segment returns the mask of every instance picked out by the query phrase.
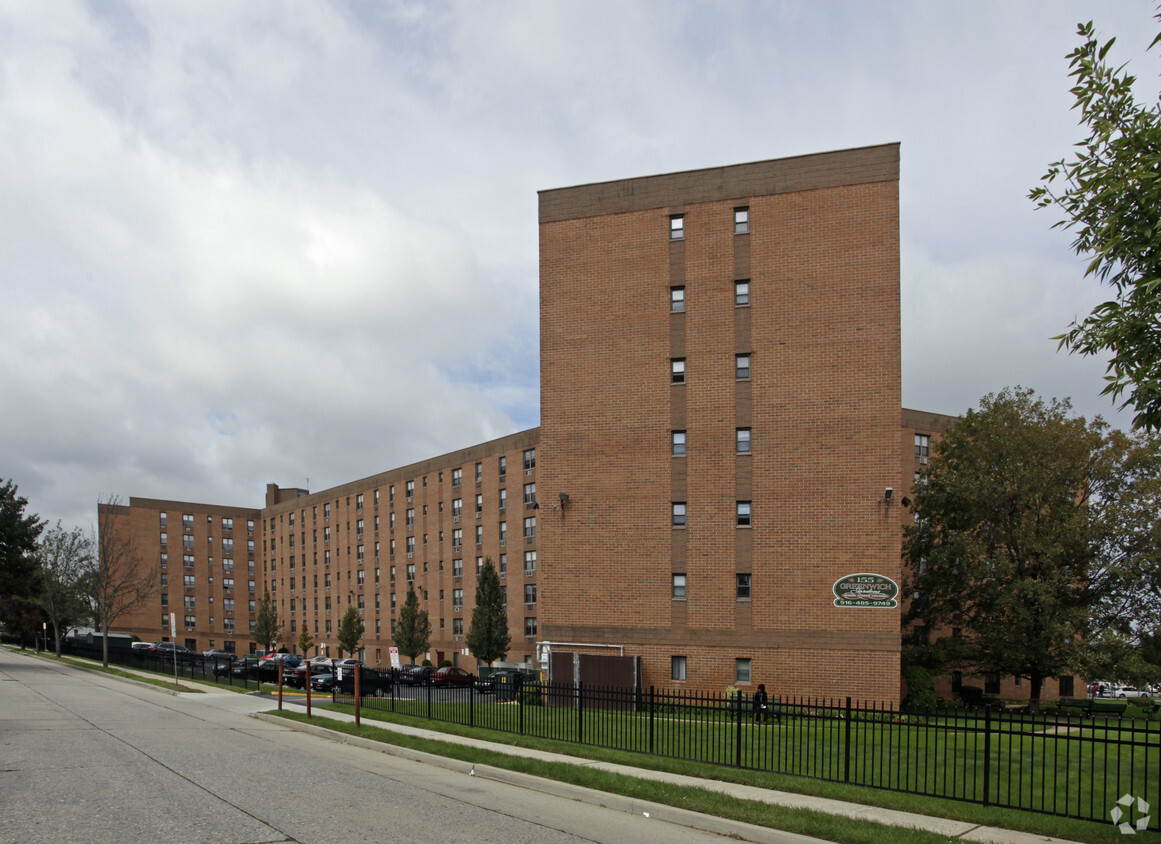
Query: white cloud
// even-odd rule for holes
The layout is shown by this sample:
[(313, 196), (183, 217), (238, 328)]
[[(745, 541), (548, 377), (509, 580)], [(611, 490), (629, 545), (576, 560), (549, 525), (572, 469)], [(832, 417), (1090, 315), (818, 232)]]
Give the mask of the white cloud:
[(102, 492), (257, 505), (266, 481), (322, 488), (538, 423), (536, 189), (901, 140), (905, 404), (950, 413), (975, 405), (981, 395), (1014, 383), (1073, 398), (1083, 412), (1104, 412), (1100, 361), (1064, 357), (1049, 338), (1103, 297), (1068, 252), (1068, 239), (1025, 199), (1049, 161), (1067, 154), (1077, 135), (1063, 55), (1075, 45), (1075, 22), (1094, 18), (1149, 85), (1155, 82), (1156, 56), (1143, 52), (1155, 27), (1150, 2), (926, 3), (753, 2), (415, 3), (131, 2), (95, 4), (59, 1), (0, 5), (0, 440), (7, 445), (2, 469), (43, 514), (85, 523)]

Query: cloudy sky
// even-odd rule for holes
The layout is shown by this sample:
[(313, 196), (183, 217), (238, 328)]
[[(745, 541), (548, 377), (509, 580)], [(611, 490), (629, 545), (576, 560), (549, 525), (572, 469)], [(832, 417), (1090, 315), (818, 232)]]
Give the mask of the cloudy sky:
[(1083, 136), (1070, 109), (1066, 60), (1078, 21), (1092, 19), (1139, 76), (1141, 96), (1156, 99), (1160, 54), (1145, 51), (1157, 29), (1152, 0), (1006, 2), (653, 2), (271, 2), (11, 0), (0, 5), (0, 478), (13, 478), (40, 516), (88, 527), (99, 495), (139, 496), (260, 507), (267, 481), (318, 490), (539, 424), (536, 190), (897, 141), (902, 143), (902, 297), (905, 406), (959, 414), (988, 392), (1016, 383), (1072, 400), (1080, 412), (1129, 424), (1100, 394), (1104, 361), (1063, 356), (1050, 338), (1105, 297), (1069, 250), (1070, 237), (1025, 198), (1047, 167)]

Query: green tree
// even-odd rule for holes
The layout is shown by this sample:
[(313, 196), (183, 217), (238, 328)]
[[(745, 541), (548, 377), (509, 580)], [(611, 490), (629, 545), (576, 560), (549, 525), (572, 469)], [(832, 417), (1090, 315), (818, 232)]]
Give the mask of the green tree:
[(413, 586), (409, 582), (409, 591), (399, 614), (393, 639), (401, 654), (408, 656), (413, 666), (418, 655), (429, 650), (432, 628), (427, 611), (419, 608), (418, 597)]
[(490, 666), (495, 660), (505, 658), (511, 641), (507, 614), (505, 609), (498, 575), (492, 560), (488, 557), (484, 561), (478, 581), (475, 597), (475, 604), (465, 642), (474, 656)]
[(1072, 158), (1055, 162), (1029, 196), (1041, 207), (1055, 206), (1064, 217), (1054, 225), (1069, 229), (1076, 235), (1072, 245), (1077, 254), (1089, 260), (1086, 273), (1113, 288), (1113, 298), (1099, 305), (1056, 340), (1071, 352), (1086, 355), (1110, 353), (1104, 393), (1135, 411), (1134, 427), (1152, 430), (1161, 429), (1161, 178), (1161, 111), (1157, 103), (1139, 104), (1133, 96), (1134, 77), (1108, 63), (1107, 56), (1115, 38), (1100, 45), (1091, 22), (1078, 26), (1084, 43), (1067, 55), (1075, 83), (1071, 91), (1087, 134)]
[(938, 669), (959, 668), (1029, 678), (1035, 708), (1043, 679), (1083, 670), (1090, 660), (1092, 632), (1116, 623), (1128, 630), (1141, 607), (1123, 596), (1141, 591), (1133, 581), (1142, 570), (1157, 568), (1159, 530), (1156, 489), (1161, 453), (1154, 435), (1129, 436), (1097, 420), (1091, 423), (1072, 415), (1068, 401), (1042, 401), (1031, 391), (1018, 388), (983, 398), (979, 410), (970, 411), (935, 446), (931, 461), (916, 484), (913, 499), (915, 525), (907, 530), (904, 544), (914, 598), (904, 622), (917, 625), (926, 644), (914, 647), (908, 661)]
[(266, 591), (256, 610), (254, 637), (263, 652), (269, 652), (278, 638), (280, 631), (280, 624), (277, 610), (268, 591)]
[(353, 657), (356, 653), (366, 627), (355, 606), (349, 606), (340, 622), (338, 636), (340, 647)]
[(56, 656), (60, 657), (60, 646), (63, 633), (90, 609), (85, 596), (88, 575), (95, 559), (92, 538), (79, 528), (67, 530), (59, 522), (47, 532), (39, 540), (36, 555), (39, 571), (39, 587), (34, 601), (41, 608), (53, 630)]
[(315, 643), (310, 632), (306, 628), (304, 623), (303, 629), (300, 633), (297, 644), (299, 653), (305, 656), (309, 656), (309, 650), (315, 646)]
[(32, 600), (37, 588), (35, 552), (37, 541), (46, 523), (35, 514), (25, 515), (28, 500), (18, 494), (18, 487), (10, 480), (0, 485), (0, 622), (13, 632), (27, 635), (40, 625), (36, 620), (38, 613)]

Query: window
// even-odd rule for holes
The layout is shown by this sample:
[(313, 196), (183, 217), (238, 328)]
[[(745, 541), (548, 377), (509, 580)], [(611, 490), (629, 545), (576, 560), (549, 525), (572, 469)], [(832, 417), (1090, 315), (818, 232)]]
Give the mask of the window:
[(525, 617), (524, 622), (524, 634), (528, 637), (533, 637), (537, 635), (537, 619), (534, 617)]
[(749, 280), (739, 280), (735, 282), (735, 306), (744, 307), (750, 305), (750, 284)]
[(528, 472), (535, 468), (536, 462), (536, 452), (534, 448), (532, 449), (523, 450), (523, 466), (525, 471)]
[(752, 576), (750, 573), (738, 573), (736, 576), (736, 596), (738, 600), (750, 600), (751, 596)]
[(184, 575), (184, 587), (188, 589), (194, 588), (196, 583), (194, 575)]
[(751, 429), (747, 428), (738, 428), (736, 431), (736, 452), (750, 454), (751, 452)]
[(196, 600), (195, 596), (190, 595), (186, 595), (184, 598), (184, 606), (187, 611), (192, 611), (196, 609)]
[(507, 525), (506, 521), (500, 521), (499, 524), (499, 541), (501, 546), (505, 546), (506, 542)]
[(671, 360), (671, 379), (672, 383), (685, 383), (686, 377), (686, 362), (684, 358), (675, 358)]
[(161, 576), (161, 586), (163, 589), (168, 588), (168, 574), (162, 571)]
[(365, 580), (365, 572), (362, 570), (358, 570), (356, 579), (358, 587), (361, 588), (364, 586)]
[(182, 521), (183, 519), (183, 530), (192, 530), (194, 518), (192, 514), (183, 514)]
[(750, 527), (752, 522), (751, 506), (751, 502), (747, 501), (739, 501), (737, 504), (737, 526), (742, 527)]
[(683, 656), (673, 656), (671, 659), (671, 679), (677, 681), (686, 681), (687, 657)]
[(412, 500), (414, 496), (415, 484), (414, 480), (410, 480), (406, 482), (406, 496), (408, 501)]
[(475, 480), (477, 485), (482, 483), (482, 462), (476, 462), (475, 467)]
[(415, 513), (414, 508), (409, 508), (406, 512), (406, 526), (408, 530), (414, 530)]
[(409, 582), (413, 582), (415, 579), (415, 564), (408, 564), (406, 568), (406, 578)]
[(409, 556), (413, 554), (415, 550), (415, 536), (408, 536), (406, 540), (406, 551)]
[(502, 512), (506, 507), (506, 489), (502, 488), (499, 491), (499, 508)]
[(682, 527), (686, 526), (686, 502), (674, 502), (672, 505), (672, 523), (673, 527)]
[(356, 523), (356, 528), (357, 538), (362, 538), (364, 533), (364, 519), (358, 519)]
[(670, 224), (670, 239), (673, 240), (683, 239), (684, 235), (684, 215), (679, 214), (677, 215), (671, 215), (669, 220)]
[(191, 535), (183, 535), (183, 548), (186, 550), (192, 550), (194, 546), (194, 537)]
[(671, 296), (670, 304), (671, 306), (671, 312), (685, 312), (685, 286), (674, 286), (670, 288)]
[(1074, 677), (1070, 675), (1070, 676), (1059, 677), (1059, 697), (1074, 697)]
[(988, 695), (1000, 695), (1000, 675), (994, 672), (990, 672), (985, 675), (984, 693)]
[(458, 520), (461, 516), (463, 503), (461, 498), (457, 498), (452, 500), (452, 514), (454, 519)]
[(524, 552), (524, 571), (527, 577), (534, 575), (537, 565), (537, 551), (532, 550)]
[(921, 458), (921, 462), (926, 460), (930, 454), (930, 435), (916, 434), (914, 438), (915, 442), (915, 456)]
[(744, 234), (749, 232), (749, 210), (748, 206), (734, 208), (734, 234)]
[(478, 579), (482, 573), (484, 558), (481, 556), (476, 556), (476, 573)]
[(672, 431), (672, 454), (675, 456), (684, 456), (686, 453), (687, 437), (685, 431)]
[(536, 504), (536, 483), (528, 483), (523, 485), (523, 501), (526, 506), (532, 506)]
[(735, 665), (735, 682), (741, 684), (747, 684), (751, 682), (751, 659), (747, 658), (737, 658)]
[(184, 615), (185, 625), (188, 628), (193, 628), (196, 624), (196, 619), (194, 615)]
[(686, 592), (687, 581), (686, 574), (672, 574), (672, 597), (676, 600), (683, 600), (687, 597)]
[(483, 534), (483, 526), (477, 524), (475, 534), (475, 539), (477, 547), (482, 546)]
[(459, 549), (463, 543), (463, 532), (461, 528), (457, 528), (452, 531), (452, 545), (453, 549)]
[(483, 507), (483, 494), (476, 494), (475, 507), (476, 517), (480, 518), (482, 513)]
[(452, 470), (452, 486), (457, 487), (462, 485), (462, 468), (457, 468)]
[(160, 546), (167, 546), (167, 533), (163, 531), (160, 534)]
[(500, 554), (499, 571), (499, 575), (502, 579), (506, 577), (507, 565), (507, 554)]
[(736, 379), (749, 379), (751, 376), (751, 362), (749, 353), (742, 355), (736, 355)]
[(163, 531), (167, 529), (167, 514), (164, 510), (159, 513), (160, 525), (160, 529)]
[(452, 603), (454, 607), (462, 607), (463, 603), (463, 588), (452, 589)]
[(536, 517), (526, 517), (524, 520), (524, 536), (526, 540), (534, 539), (536, 532)]
[(229, 591), (233, 590), (234, 586), (234, 579), (231, 577), (227, 577), (222, 579), (222, 585), (225, 590)]
[(537, 599), (536, 597), (537, 589), (535, 582), (530, 584), (525, 584), (524, 589), (524, 602), (527, 604), (535, 604)]
[(364, 494), (360, 493), (356, 495), (356, 507), (358, 511), (362, 511), (364, 504)]
[(462, 577), (462, 573), (463, 567), (462, 559), (453, 559), (453, 577), (457, 578)]
[(329, 520), (330, 514), (330, 502), (325, 502), (323, 506), (324, 521)]
[(502, 480), (506, 475), (506, 469), (507, 463), (506, 456), (502, 455), (498, 459), (498, 463), (499, 475)]

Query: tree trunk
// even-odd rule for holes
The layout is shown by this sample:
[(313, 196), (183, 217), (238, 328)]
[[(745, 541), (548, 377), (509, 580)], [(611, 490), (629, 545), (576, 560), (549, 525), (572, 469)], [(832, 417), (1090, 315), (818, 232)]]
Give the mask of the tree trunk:
[(1043, 683), (1043, 675), (1038, 672), (1033, 671), (1029, 679), (1031, 684), (1029, 707), (1030, 714), (1038, 714), (1040, 710), (1040, 700), (1041, 690)]

